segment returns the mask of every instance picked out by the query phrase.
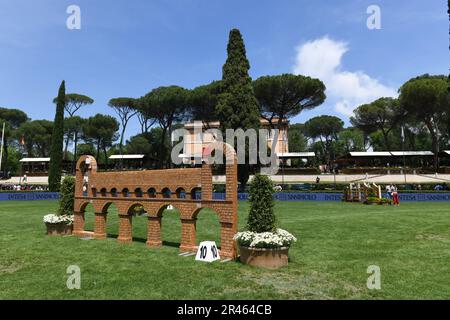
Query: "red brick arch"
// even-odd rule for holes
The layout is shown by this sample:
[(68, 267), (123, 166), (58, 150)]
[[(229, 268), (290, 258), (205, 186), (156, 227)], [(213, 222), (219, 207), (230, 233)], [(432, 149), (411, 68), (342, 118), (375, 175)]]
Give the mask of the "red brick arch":
[[(182, 234), (180, 248), (180, 252), (189, 252), (196, 251), (196, 221), (198, 213), (204, 208), (210, 208), (218, 214), (221, 227), (221, 257), (236, 258), (236, 252), (233, 237), (237, 230), (237, 162), (235, 150), (229, 145), (219, 143), (213, 143), (210, 149), (224, 151), (227, 160), (226, 165), (226, 200), (214, 200), (212, 193), (212, 168), (207, 162), (200, 168), (119, 172), (98, 172), (96, 159), (91, 156), (82, 156), (77, 163), (76, 181), (74, 234), (78, 236), (91, 235), (98, 239), (106, 239), (106, 218), (109, 206), (113, 203), (119, 210), (119, 234), (118, 241), (125, 243), (132, 241), (132, 216), (128, 213), (135, 205), (142, 205), (148, 214), (148, 227), (147, 246), (152, 247), (162, 246), (161, 231), (162, 212), (168, 205), (172, 205), (179, 210), (182, 227)], [(84, 214), (87, 204), (92, 204), (95, 211), (95, 230), (93, 234), (84, 231)], [(201, 199), (191, 199), (190, 192), (196, 188), (200, 188), (202, 193)], [(166, 188), (170, 189), (172, 193), (171, 198), (163, 198), (162, 191)], [(186, 193), (186, 198), (177, 198), (176, 193), (181, 187)], [(156, 190), (156, 197), (150, 197), (147, 192), (152, 188)], [(134, 193), (137, 188), (142, 190), (143, 197), (137, 197)], [(122, 193), (123, 189), (129, 189), (129, 196), (125, 198)], [(109, 194), (114, 187), (117, 191), (117, 197)], [(102, 195), (100, 191), (106, 189), (106, 195)], [(86, 162), (91, 163), (87, 167)]]

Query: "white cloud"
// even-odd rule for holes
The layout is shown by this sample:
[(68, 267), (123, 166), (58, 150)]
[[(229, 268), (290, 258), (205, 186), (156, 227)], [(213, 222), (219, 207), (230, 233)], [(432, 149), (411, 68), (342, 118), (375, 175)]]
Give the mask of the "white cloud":
[(335, 41), (326, 36), (325, 37), (311, 41), (305, 43), (296, 48), (297, 54), (293, 73), (300, 74), (318, 78), (324, 82), (327, 88), (327, 97), (338, 102), (335, 103), (335, 110), (340, 113), (347, 116), (352, 116), (355, 108), (362, 104), (371, 102), (381, 97), (395, 97), (398, 95), (396, 90), (385, 85), (361, 71), (357, 71), (353, 72), (342, 70), (342, 58), (349, 49), (347, 42)]

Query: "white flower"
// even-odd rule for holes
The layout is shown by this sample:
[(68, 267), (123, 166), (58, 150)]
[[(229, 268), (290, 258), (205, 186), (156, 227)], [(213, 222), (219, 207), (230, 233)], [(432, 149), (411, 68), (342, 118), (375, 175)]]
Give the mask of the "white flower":
[(240, 245), (255, 248), (271, 248), (290, 247), (293, 243), (297, 242), (297, 238), (288, 232), (281, 229), (277, 229), (276, 232), (272, 232), (256, 233), (248, 231), (242, 232), (236, 234), (233, 239), (237, 241)]
[(63, 216), (59, 216), (54, 214), (50, 214), (45, 216), (44, 215), (43, 222), (45, 223), (54, 224), (58, 224), (63, 223), (69, 225), (71, 225), (72, 224), (74, 220), (72, 216), (66, 216), (68, 215)]

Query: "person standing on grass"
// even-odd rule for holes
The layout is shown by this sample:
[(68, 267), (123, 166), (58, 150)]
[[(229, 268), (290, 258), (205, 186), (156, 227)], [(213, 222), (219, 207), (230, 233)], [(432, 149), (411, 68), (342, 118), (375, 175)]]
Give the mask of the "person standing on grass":
[(387, 185), (386, 188), (387, 196), (389, 200), (393, 200), (392, 195), (392, 189), (391, 185)]
[(392, 185), (391, 188), (393, 199), (394, 205), (399, 206), (399, 201), (398, 190), (396, 186), (394, 185)]

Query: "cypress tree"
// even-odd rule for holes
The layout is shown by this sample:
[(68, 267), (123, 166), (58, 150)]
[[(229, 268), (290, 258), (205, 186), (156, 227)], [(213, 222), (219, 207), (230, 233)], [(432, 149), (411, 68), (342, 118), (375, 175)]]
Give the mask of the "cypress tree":
[(250, 186), (249, 194), (250, 210), (248, 218), (247, 226), (250, 231), (258, 233), (269, 232), (274, 232), (276, 228), (276, 218), (274, 213), (273, 188), (273, 183), (269, 177), (264, 175), (256, 174), (253, 180), (251, 181)]
[(51, 160), (49, 170), (49, 190), (53, 192), (59, 192), (61, 184), (62, 163), (63, 155), (63, 143), (64, 129), (63, 125), (64, 119), (65, 95), (65, 81), (63, 81), (59, 89), (58, 95), (56, 103), (56, 112), (55, 116), (50, 155)]
[(74, 206), (75, 186), (75, 182), (76, 184), (75, 178), (71, 176), (67, 176), (62, 182), (60, 189), (60, 196), (58, 214), (61, 215), (74, 215)]
[[(218, 104), (216, 108), (217, 114), (221, 123), (221, 129), (224, 133), (228, 129), (243, 129), (244, 131), (252, 128), (257, 130), (260, 126), (260, 115), (258, 103), (253, 90), (252, 80), (248, 72), (250, 68), (250, 64), (246, 56), (246, 51), (244, 42), (240, 32), (237, 28), (230, 31), (227, 49), (227, 59), (223, 67), (223, 74), (221, 86), (221, 94), (219, 95)], [(250, 165), (246, 164), (240, 164), (238, 168), (238, 178), (242, 188), (244, 188), (248, 180), (250, 172)]]

